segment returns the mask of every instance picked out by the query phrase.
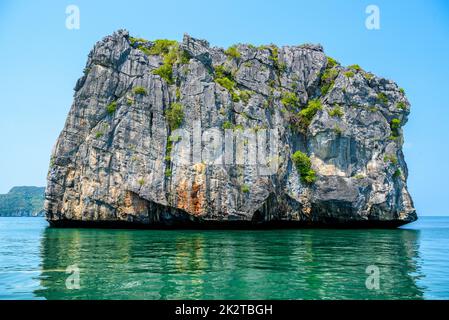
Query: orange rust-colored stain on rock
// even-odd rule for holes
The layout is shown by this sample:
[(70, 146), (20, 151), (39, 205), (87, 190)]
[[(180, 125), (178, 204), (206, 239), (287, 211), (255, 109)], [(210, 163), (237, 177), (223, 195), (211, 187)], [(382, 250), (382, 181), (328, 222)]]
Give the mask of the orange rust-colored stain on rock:
[(190, 187), (188, 182), (184, 180), (178, 184), (177, 192), (177, 207), (186, 211), (193, 215), (198, 216), (203, 214), (204, 201), (204, 197), (203, 184), (201, 179), (195, 178)]
[(188, 186), (186, 180), (183, 180), (178, 183), (178, 186), (176, 191), (177, 197), (177, 201), (176, 206), (180, 209), (184, 209), (182, 210), (188, 211), (189, 203), (188, 198)]
[(302, 208), (304, 209), (302, 210), (304, 214), (306, 214), (308, 216), (312, 215), (311, 214), (311, 209), (312, 211), (311, 207), (304, 207), (306, 208)]
[(124, 198), (123, 203), (123, 207), (120, 208), (122, 212), (128, 214), (141, 213), (147, 210), (147, 208), (146, 201), (134, 193), (129, 191), (127, 191)]
[(191, 199), (191, 206), (196, 215), (202, 213), (202, 205), (204, 201), (204, 195), (201, 191), (201, 185), (197, 184), (195, 181), (192, 184), (192, 189), (190, 193)]

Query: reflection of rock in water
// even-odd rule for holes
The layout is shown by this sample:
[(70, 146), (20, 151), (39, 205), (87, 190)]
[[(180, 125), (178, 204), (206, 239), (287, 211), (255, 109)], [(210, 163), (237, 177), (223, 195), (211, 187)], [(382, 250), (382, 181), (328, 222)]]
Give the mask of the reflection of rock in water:
[[(420, 275), (418, 249), (419, 232), (412, 230), (293, 230), (249, 231), (158, 231), (74, 229), (46, 229), (41, 247), (43, 272), (40, 277), (42, 289), (35, 292), (36, 296), (51, 299), (70, 299), (74, 298), (95, 299), (183, 299), (335, 299), (395, 299), (422, 298), (423, 293), (415, 281)], [(67, 266), (77, 264), (81, 270), (81, 289), (71, 291), (65, 287)], [(365, 270), (370, 264), (380, 267), (380, 290), (368, 290), (365, 286), (366, 275)]]

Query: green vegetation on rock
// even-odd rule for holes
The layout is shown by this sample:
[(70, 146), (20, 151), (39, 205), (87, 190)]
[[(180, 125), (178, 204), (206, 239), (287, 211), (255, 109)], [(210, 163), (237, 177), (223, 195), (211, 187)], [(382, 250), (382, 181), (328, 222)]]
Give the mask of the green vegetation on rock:
[(304, 153), (300, 151), (296, 151), (292, 156), (292, 160), (301, 178), (301, 181), (308, 184), (313, 183), (316, 179), (316, 172), (312, 169), (311, 168), (311, 161), (309, 157)]
[(128, 39), (130, 40), (130, 44), (134, 47), (137, 44), (136, 48), (143, 52), (144, 54), (148, 55), (152, 54), (150, 52), (150, 50), (146, 45), (149, 41), (145, 39), (141, 38), (137, 38), (131, 37)]
[(244, 130), (244, 129), (243, 125), (239, 124), (234, 124), (229, 121), (225, 121), (222, 126), (223, 129), (226, 130)]
[(134, 94), (139, 95), (147, 95), (147, 92), (145, 88), (141, 86), (137, 86), (136, 88), (135, 86), (133, 90)]
[(398, 163), (398, 160), (396, 156), (392, 154), (386, 154), (384, 157), (384, 162), (389, 162), (395, 165)]
[(164, 61), (164, 64), (158, 68), (153, 71), (153, 74), (158, 75), (163, 79), (169, 84), (172, 84), (173, 82), (172, 76), (173, 74), (173, 65), (169, 63), (165, 63)]
[(327, 67), (325, 68), (329, 68), (329, 69), (334, 67), (340, 64), (339, 63), (339, 62), (333, 58), (328, 56), (326, 57), (327, 59)]
[(344, 72), (344, 74), (347, 78), (351, 78), (354, 77), (354, 72), (352, 71), (348, 71)]
[(173, 67), (176, 62), (178, 58), (178, 46), (177, 41), (169, 46), (161, 46), (154, 52), (160, 52), (163, 58), (163, 65), (153, 71), (153, 74), (159, 75), (162, 78), (169, 84), (173, 84)]
[(179, 103), (175, 102), (176, 103), (172, 103), (170, 107), (166, 110), (165, 114), (171, 130), (174, 130), (180, 127), (184, 119), (184, 110), (183, 106)]
[(137, 42), (141, 42), (145, 43), (149, 41), (143, 38), (129, 37), (129, 39), (132, 46), (133, 45), (134, 46)]
[(318, 99), (314, 99), (309, 101), (306, 107), (299, 112), (302, 124), (306, 127), (308, 127), (316, 113), (323, 108), (320, 100)]
[(334, 85), (336, 77), (338, 76), (339, 70), (336, 68), (329, 67), (330, 65), (334, 66), (334, 64), (328, 63), (328, 66), (323, 73), (321, 77), (321, 94), (323, 95), (327, 94), (331, 87)]
[(385, 93), (381, 92), (377, 94), (377, 98), (381, 104), (386, 105), (388, 102), (388, 98)]
[(282, 93), (281, 102), (283, 106), (291, 110), (292, 110), (296, 109), (300, 107), (300, 100), (296, 93), (287, 91)]
[(233, 129), (234, 125), (229, 121), (225, 121), (222, 126), (223, 129), (225, 130), (229, 129)]
[(165, 177), (171, 177), (172, 175), (172, 170), (168, 168), (167, 168), (164, 173)]
[(215, 81), (223, 87), (230, 91), (230, 92), (234, 90), (236, 84), (234, 81), (227, 77), (223, 77), (221, 78), (217, 78)]
[(398, 178), (402, 176), (402, 173), (400, 169), (399, 168), (394, 172), (393, 176), (394, 178)]
[(185, 50), (180, 50), (178, 53), (178, 62), (182, 65), (188, 64), (191, 58), (191, 55)]
[(179, 45), (177, 41), (164, 39), (154, 40), (154, 45), (149, 49), (148, 53), (151, 55), (161, 55), (163, 59), (163, 64), (157, 69), (153, 70), (153, 74), (159, 75), (162, 78), (169, 84), (173, 84), (173, 68), (176, 63), (181, 64), (187, 64), (190, 59), (189, 53), (184, 50), (180, 50)]
[(287, 66), (285, 63), (281, 63), (279, 60), (279, 48), (275, 45), (271, 44), (273, 45), (268, 46), (264, 46), (261, 48), (265, 49), (269, 49), (270, 50), (270, 54), (269, 58), (273, 63), (274, 68), (278, 77), (279, 78), (281, 74), (287, 70)]
[(357, 64), (352, 65), (348, 66), (348, 70), (349, 69), (356, 71), (360, 71), (363, 69)]
[(276, 69), (279, 65), (279, 50), (277, 46), (273, 45), (270, 46), (271, 52), (269, 59), (273, 62), (273, 63)]
[(401, 101), (396, 104), (398, 105), (396, 105), (398, 109), (405, 110), (406, 108), (406, 104), (403, 102)]
[(236, 91), (236, 83), (233, 76), (231, 71), (228, 70), (224, 67), (220, 65), (214, 68), (215, 75), (214, 80), (217, 83), (221, 86), (228, 90), (231, 95), (232, 101), (236, 102), (240, 101), (240, 97), (238, 93)]
[(375, 76), (371, 73), (364, 73), (364, 78), (369, 81)]
[(248, 103), (251, 97), (251, 94), (252, 92), (248, 90), (242, 90), (241, 92), (240, 90), (239, 96), (240, 100), (244, 102), (245, 104), (249, 104)]
[(238, 59), (242, 56), (238, 50), (236, 45), (234, 45), (225, 50), (225, 53), (228, 57)]
[(111, 115), (114, 114), (117, 108), (117, 103), (118, 102), (114, 101), (112, 102), (106, 106), (106, 109), (107, 113)]
[(392, 137), (395, 138), (399, 137), (400, 133), (399, 134), (399, 130), (401, 127), (401, 121), (399, 119), (395, 118), (396, 119), (392, 119), (390, 123), (390, 127), (392, 132)]
[(341, 135), (343, 132), (343, 130), (337, 125), (335, 125), (334, 130), (334, 131), (337, 135)]
[(335, 107), (331, 110), (328, 112), (330, 116), (334, 117), (338, 117), (341, 118), (344, 114), (344, 113), (341, 107), (337, 106)]
[(164, 55), (168, 54), (171, 50), (171, 48), (178, 45), (177, 41), (173, 40), (163, 39), (158, 39), (154, 41), (154, 45), (150, 48), (149, 53), (152, 55)]

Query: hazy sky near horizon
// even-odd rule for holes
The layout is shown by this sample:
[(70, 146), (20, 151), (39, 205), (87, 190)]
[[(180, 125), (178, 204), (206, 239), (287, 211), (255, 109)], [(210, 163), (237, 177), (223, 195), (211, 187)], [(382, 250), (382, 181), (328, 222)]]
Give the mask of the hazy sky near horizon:
[[(150, 39), (164, 38), (181, 40), (184, 33), (208, 40), (212, 45), (226, 47), (235, 43), (294, 45), (308, 42), (322, 44), (327, 55), (334, 57), (344, 65), (359, 64), (366, 70), (393, 80), (403, 87), (412, 106), (412, 111), (405, 129), (404, 151), (409, 169), (409, 188), (419, 215), (449, 215), (449, 211), (444, 201), (449, 195), (448, 186), (449, 172), (446, 168), (449, 158), (449, 44), (449, 2), (443, 0), (425, 1), (396, 1), (380, 0), (265, 1), (132, 1), (46, 1), (0, 0), (0, 88), (1, 94), (0, 111), (0, 193), (6, 193), (12, 186), (27, 185), (45, 186), (51, 150), (63, 126), (72, 101), (74, 85), (82, 73), (89, 52), (96, 41), (120, 28), (128, 29), (132, 35)], [(366, 7), (373, 4), (380, 8), (380, 30), (369, 30), (365, 27)], [(66, 7), (72, 4), (80, 8), (80, 30), (70, 30), (65, 27)]]

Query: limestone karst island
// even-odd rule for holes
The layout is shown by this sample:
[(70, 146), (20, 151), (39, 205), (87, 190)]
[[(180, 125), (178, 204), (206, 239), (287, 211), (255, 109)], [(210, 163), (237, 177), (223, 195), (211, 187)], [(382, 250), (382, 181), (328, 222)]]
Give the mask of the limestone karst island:
[(179, 227), (209, 228), (220, 227), (396, 227), (416, 220), (416, 212), (406, 184), (408, 173), (402, 150), (403, 133), (410, 107), (403, 90), (393, 82), (365, 71), (358, 65), (344, 66), (324, 53), (320, 45), (277, 46), (271, 45), (258, 47), (248, 44), (240, 44), (224, 49), (211, 46), (208, 42), (185, 35), (182, 42), (163, 40), (148, 41), (130, 36), (127, 31), (119, 30), (96, 44), (90, 54), (83, 74), (76, 84), (73, 104), (52, 154), (45, 197), (45, 212), (50, 225), (58, 227), (77, 226), (150, 228)]

